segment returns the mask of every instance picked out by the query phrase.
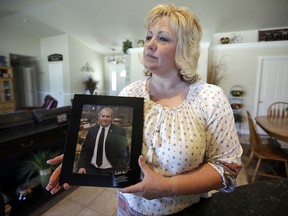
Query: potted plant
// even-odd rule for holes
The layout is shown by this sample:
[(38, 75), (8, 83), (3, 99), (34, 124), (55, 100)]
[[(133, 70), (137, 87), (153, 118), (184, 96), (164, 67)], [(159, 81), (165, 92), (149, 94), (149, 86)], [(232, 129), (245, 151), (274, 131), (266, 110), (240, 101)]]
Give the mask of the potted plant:
[(131, 41), (127, 39), (127, 40), (123, 42), (122, 50), (124, 54), (127, 54), (128, 49), (134, 47), (132, 45), (132, 41)]
[(209, 65), (207, 75), (207, 83), (216, 85), (220, 85), (219, 84), (224, 77), (225, 72), (227, 68), (226, 69), (226, 64), (221, 60), (217, 63), (216, 63)]
[(47, 165), (47, 160), (56, 156), (60, 154), (59, 151), (53, 152), (49, 150), (43, 150), (36, 153), (32, 153), (31, 157), (28, 158), (28, 159), (21, 163), (21, 167), (19, 170), (19, 177), (22, 178), (26, 178), (26, 182), (36, 173), (38, 173), (42, 187), (45, 188), (48, 183), (50, 176), (52, 172), (52, 166), (48, 164)]
[(89, 92), (92, 96), (93, 94), (95, 90), (95, 89), (99, 88), (97, 86), (99, 82), (99, 81), (94, 80), (94, 78), (90, 75), (86, 77), (88, 78), (83, 82), (85, 86), (85, 90), (88, 91), (89, 91)]

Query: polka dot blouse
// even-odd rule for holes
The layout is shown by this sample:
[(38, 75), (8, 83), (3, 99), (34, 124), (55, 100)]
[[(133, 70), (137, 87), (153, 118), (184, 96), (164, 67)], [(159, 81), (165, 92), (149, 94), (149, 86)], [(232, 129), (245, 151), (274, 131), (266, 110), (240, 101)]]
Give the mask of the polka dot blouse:
[[(154, 102), (149, 98), (149, 94), (146, 89), (147, 79), (130, 84), (121, 91), (120, 96), (144, 97), (144, 124), (142, 153), (150, 167), (150, 168), (164, 176), (172, 176), (190, 171), (197, 168), (201, 163), (208, 163), (220, 173), (224, 182), (224, 186), (220, 191), (231, 192), (235, 187), (236, 178), (241, 166), (241, 157), (242, 151), (235, 127), (233, 113), (226, 97), (223, 92), (219, 87), (199, 82), (190, 85), (188, 94), (186, 98), (178, 107), (174, 108), (165, 107)], [(178, 212), (191, 205), (199, 201), (201, 195), (196, 194), (176, 196), (150, 200), (131, 194), (121, 194), (119, 191), (119, 195), (126, 200), (131, 211), (136, 215), (166, 215)], [(236, 169), (230, 169), (229, 164), (236, 166)], [(231, 170), (235, 170), (235, 172), (231, 174)]]

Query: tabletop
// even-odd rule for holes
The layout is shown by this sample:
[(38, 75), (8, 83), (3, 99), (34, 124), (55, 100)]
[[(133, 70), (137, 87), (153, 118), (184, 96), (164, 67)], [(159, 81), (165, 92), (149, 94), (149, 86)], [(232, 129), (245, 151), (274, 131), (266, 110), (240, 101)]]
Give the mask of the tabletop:
[(257, 124), (270, 136), (283, 141), (286, 142), (288, 142), (288, 118), (286, 117), (279, 117), (261, 116), (257, 116), (255, 119)]
[(280, 216), (287, 215), (288, 209), (287, 201), (288, 199), (288, 179), (276, 179), (272, 180), (259, 180), (254, 183), (240, 186), (236, 188), (233, 192), (229, 193), (223, 193), (219, 192), (214, 194), (209, 198), (201, 198), (200, 202), (189, 207), (183, 211), (176, 214), (173, 216), (215, 216), (221, 215), (230, 216), (235, 216), (239, 215), (244, 216), (253, 216), (257, 215), (262, 216), (269, 216), (274, 215)]

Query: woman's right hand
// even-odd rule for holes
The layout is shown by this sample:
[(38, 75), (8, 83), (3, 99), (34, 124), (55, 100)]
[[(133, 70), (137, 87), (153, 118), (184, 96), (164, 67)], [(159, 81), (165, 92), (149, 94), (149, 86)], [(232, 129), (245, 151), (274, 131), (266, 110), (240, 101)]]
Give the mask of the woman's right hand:
[(85, 168), (79, 168), (78, 173), (79, 174), (86, 174), (87, 173)]
[[(70, 185), (67, 183), (65, 183), (62, 185), (59, 184), (59, 179), (62, 167), (62, 164), (60, 164), (52, 174), (49, 181), (48, 186), (47, 184), (46, 189), (48, 192), (49, 190), (51, 194), (55, 194), (56, 193), (63, 188), (66, 190), (70, 188)], [(54, 157), (56, 158), (50, 159), (47, 162), (47, 163), (53, 165), (57, 164), (62, 163), (64, 154)]]

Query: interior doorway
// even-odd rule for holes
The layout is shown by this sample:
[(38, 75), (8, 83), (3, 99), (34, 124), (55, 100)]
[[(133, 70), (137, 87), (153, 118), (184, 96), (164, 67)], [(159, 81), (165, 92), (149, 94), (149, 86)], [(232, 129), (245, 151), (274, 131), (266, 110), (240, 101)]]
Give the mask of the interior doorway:
[(288, 100), (288, 56), (273, 56), (271, 57), (259, 57), (258, 62), (258, 70), (257, 79), (259, 83), (257, 83), (258, 88), (258, 92), (256, 94), (256, 112), (254, 116), (261, 115), (267, 115), (267, 110), (270, 104), (277, 101), (282, 101), (287, 102)]
[(26, 56), (15, 54), (10, 54), (10, 63), (13, 68), (14, 91), (15, 103), (16, 110), (21, 107), (28, 106), (38, 106), (39, 104), (39, 100), (37, 96), (37, 72), (39, 65), (39, 59), (35, 57), (30, 56)]
[(23, 75), (23, 89), (22, 93), (24, 94), (25, 106), (33, 106), (35, 105), (37, 101), (35, 83), (35, 71), (33, 66), (31, 67), (25, 67), (21, 68), (20, 69)]
[(109, 78), (109, 87), (108, 94), (112, 96), (117, 96), (126, 85), (126, 68), (124, 63), (121, 63), (117, 64), (108, 64)]
[(63, 63), (61, 62), (54, 62), (48, 64), (50, 77), (50, 93), (58, 102), (58, 107), (63, 106), (64, 106), (64, 97), (63, 91), (64, 93), (63, 80)]

